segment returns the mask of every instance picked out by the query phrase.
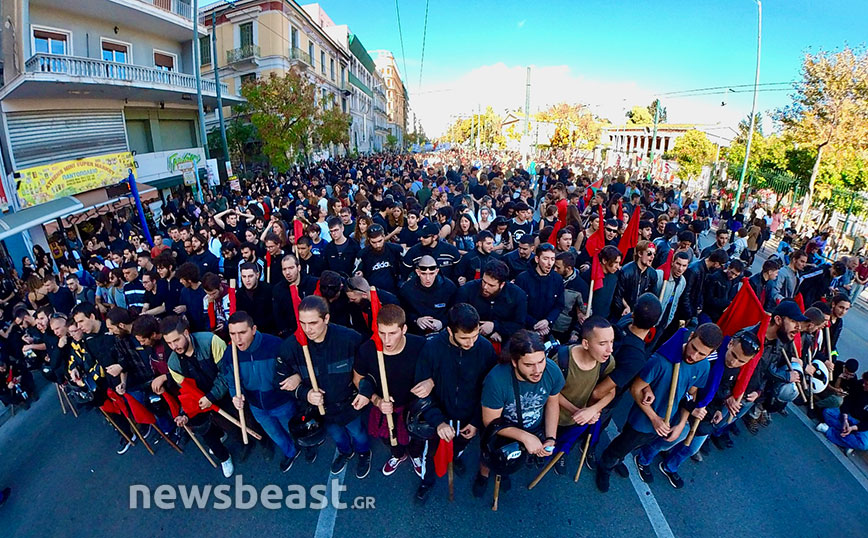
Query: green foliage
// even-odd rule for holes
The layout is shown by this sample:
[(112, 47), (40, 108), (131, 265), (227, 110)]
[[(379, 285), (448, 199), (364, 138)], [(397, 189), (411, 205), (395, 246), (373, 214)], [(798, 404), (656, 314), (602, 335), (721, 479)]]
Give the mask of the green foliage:
[(649, 111), (650, 107), (645, 107), (637, 105), (632, 107), (626, 114), (627, 120), (628, 118), (627, 124), (653, 124), (653, 112)]
[(315, 120), (315, 126), (313, 139), (315, 144), (323, 146), (333, 144), (346, 148), (349, 143), (349, 131), (352, 120), (350, 115), (341, 111), (341, 109), (335, 105), (333, 97), (328, 99), (324, 99)]
[(391, 151), (396, 151), (398, 144), (398, 137), (390, 133), (386, 137), (386, 142), (385, 144), (387, 149)]
[[(660, 110), (658, 117), (658, 124), (666, 123), (667, 119), (667, 108), (661, 105)], [(659, 100), (656, 100), (648, 106), (648, 111), (651, 117), (653, 122), (655, 111), (659, 103)]]
[(676, 160), (679, 165), (678, 176), (683, 179), (687, 179), (698, 176), (701, 172), (703, 166), (709, 164), (713, 161), (716, 151), (716, 147), (708, 138), (705, 133), (694, 129), (690, 129), (682, 136), (677, 139), (674, 146), (669, 155)]
[[(249, 163), (262, 160), (262, 156), (260, 152), (260, 141), (256, 127), (250, 121), (245, 104), (234, 108), (232, 117), (226, 118), (225, 123), (227, 142), (231, 163), (241, 163), (246, 169)], [(222, 147), (219, 126), (207, 133), (209, 148), (212, 155), (222, 155)]]
[[(481, 137), (480, 142), (482, 147), (499, 149), (505, 147), (505, 139), (501, 132), (503, 118), (494, 112), (493, 108), (489, 106), (484, 113), (476, 113), (466, 118), (460, 118), (450, 125), (442, 139), (453, 141), (458, 144), (469, 143), (472, 139), (475, 145), (478, 137)], [(523, 121), (518, 122), (523, 126)]]
[(603, 125), (599, 119), (595, 117), (586, 106), (579, 104), (572, 105), (565, 103), (561, 103), (552, 106), (548, 109), (537, 114), (535, 119), (555, 124), (555, 132), (551, 140), (550, 147), (593, 149), (598, 143)]

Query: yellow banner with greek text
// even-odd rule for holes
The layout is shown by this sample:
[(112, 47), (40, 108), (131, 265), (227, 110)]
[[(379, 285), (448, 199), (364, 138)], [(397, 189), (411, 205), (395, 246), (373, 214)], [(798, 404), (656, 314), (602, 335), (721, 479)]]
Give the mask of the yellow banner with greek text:
[(115, 184), (128, 178), (130, 168), (136, 173), (133, 155), (129, 152), (117, 153), (85, 158), (29, 168), (21, 170), (15, 175), (20, 184), (18, 195), (22, 208), (44, 203), (65, 196), (72, 195)]

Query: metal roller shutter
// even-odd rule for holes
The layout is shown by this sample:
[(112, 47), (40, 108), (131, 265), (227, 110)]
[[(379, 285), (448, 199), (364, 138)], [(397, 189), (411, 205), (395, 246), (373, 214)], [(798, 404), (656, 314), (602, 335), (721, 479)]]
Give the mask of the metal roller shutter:
[(54, 110), (50, 111), (17, 112), (8, 113), (6, 117), (11, 147), (16, 169), (19, 170), (41, 165), (92, 156), (128, 151), (123, 112), (119, 110)]

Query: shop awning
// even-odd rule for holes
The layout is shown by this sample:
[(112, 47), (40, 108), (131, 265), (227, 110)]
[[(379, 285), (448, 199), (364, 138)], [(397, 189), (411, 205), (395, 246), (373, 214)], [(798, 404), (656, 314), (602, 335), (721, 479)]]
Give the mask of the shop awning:
[(163, 178), (153, 181), (144, 184), (150, 187), (160, 190), (174, 187), (183, 183), (183, 175), (179, 175)]
[(85, 204), (73, 197), (67, 196), (12, 213), (0, 217), (0, 240), (22, 232), (30, 228), (83, 209)]

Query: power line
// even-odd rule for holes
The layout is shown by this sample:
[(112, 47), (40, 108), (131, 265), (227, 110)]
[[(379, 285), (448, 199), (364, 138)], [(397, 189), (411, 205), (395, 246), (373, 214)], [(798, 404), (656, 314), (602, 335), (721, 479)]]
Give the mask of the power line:
[[(713, 90), (727, 90), (733, 88), (753, 88), (754, 84), (741, 84), (739, 85), (732, 85), (713, 87), (684, 90), (660, 93), (656, 94), (656, 96), (668, 96), (685, 93), (689, 93)], [(794, 84), (794, 81), (787, 81), (783, 82), (777, 82), (761, 83), (757, 86), (771, 86), (790, 85)]]
[[(668, 97), (668, 99), (673, 99), (719, 95), (727, 95), (733, 93), (753, 93), (753, 89), (733, 90), (729, 89), (725, 91), (715, 91), (686, 94), (673, 95)], [(756, 90), (760, 93), (775, 92), (784, 92), (791, 91), (791, 88), (785, 87), (787, 88), (764, 88)]]
[(419, 83), (419, 87), (421, 91), (422, 78), (424, 63), (425, 43), (426, 45), (427, 27), (429, 0), (426, 0), (426, 5), (424, 21), (422, 48), (420, 64)]
[(395, 0), (397, 20), (398, 24), (399, 36), (401, 45), (402, 57), (402, 61), (404, 68), (404, 77), (407, 77), (408, 73), (406, 66), (406, 57), (401, 24), (401, 20), (399, 11), (398, 0)]

